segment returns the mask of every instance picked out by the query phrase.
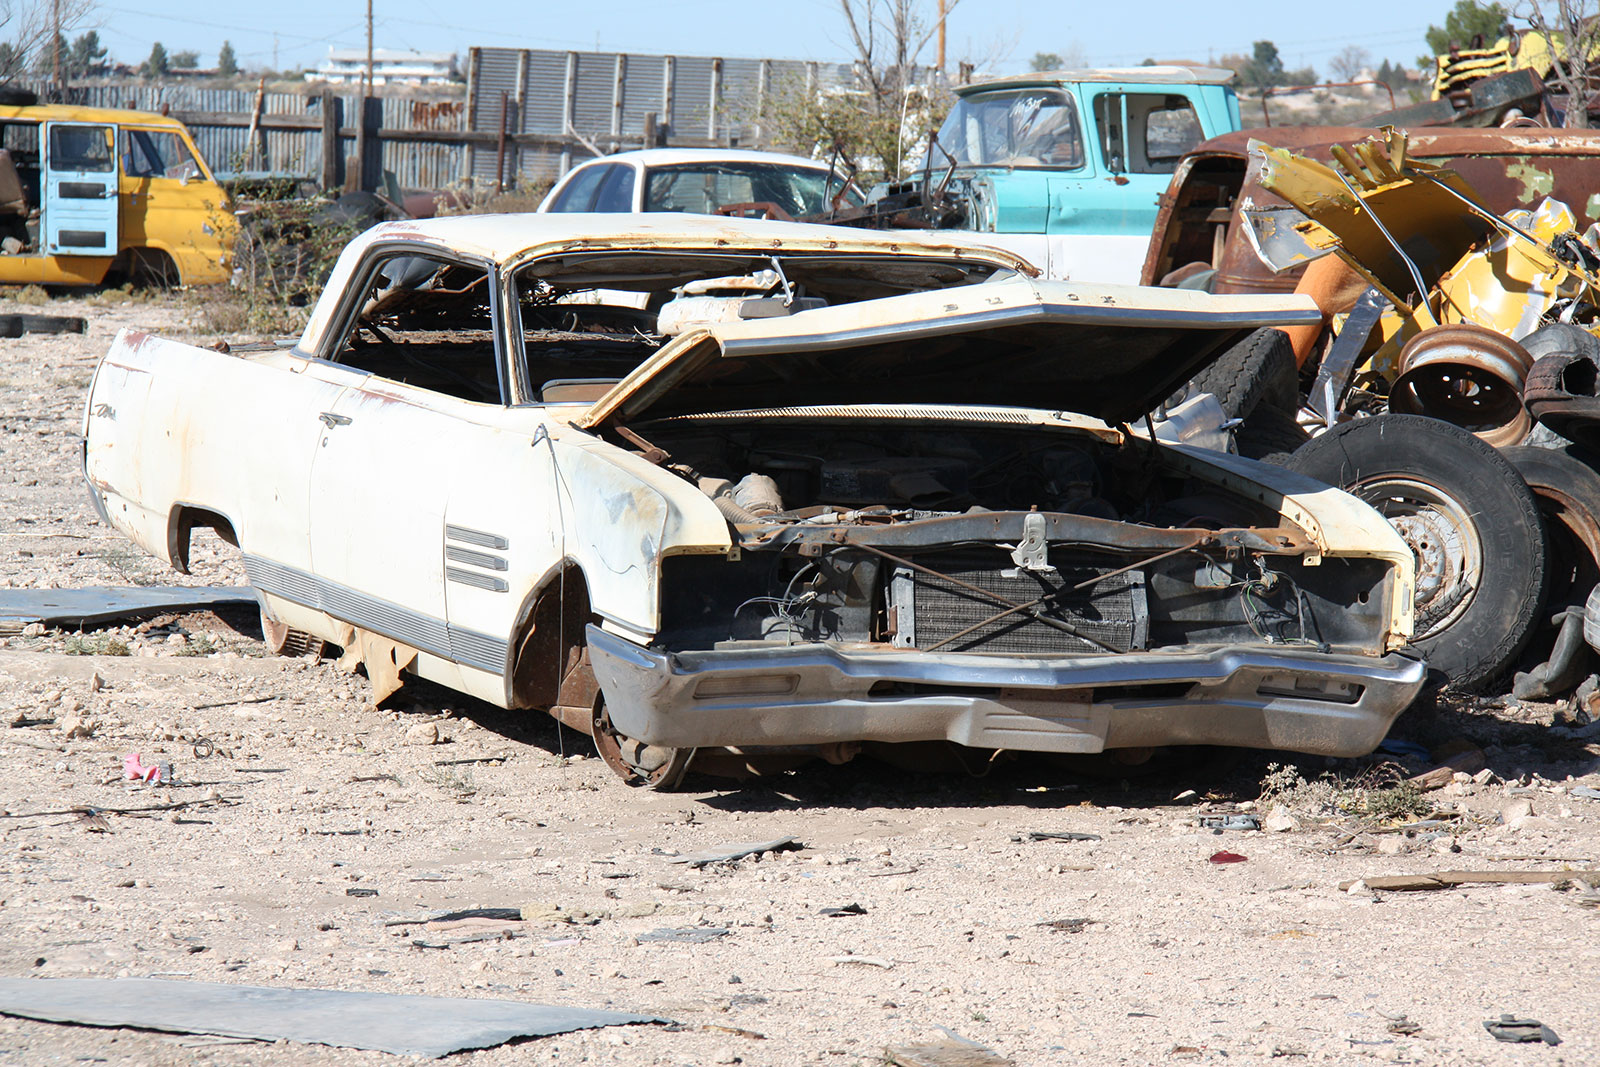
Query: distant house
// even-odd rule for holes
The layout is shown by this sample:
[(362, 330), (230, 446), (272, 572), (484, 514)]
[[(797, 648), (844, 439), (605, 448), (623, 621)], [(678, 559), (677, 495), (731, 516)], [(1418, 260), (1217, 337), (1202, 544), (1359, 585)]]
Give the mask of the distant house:
[[(375, 49), (372, 54), (373, 86), (397, 85), (420, 86), (456, 83), (461, 81), (454, 53)], [(315, 69), (306, 73), (306, 80), (338, 84), (361, 84), (365, 77), (367, 66), (367, 53), (363, 50), (341, 50), (331, 49), (325, 61)]]

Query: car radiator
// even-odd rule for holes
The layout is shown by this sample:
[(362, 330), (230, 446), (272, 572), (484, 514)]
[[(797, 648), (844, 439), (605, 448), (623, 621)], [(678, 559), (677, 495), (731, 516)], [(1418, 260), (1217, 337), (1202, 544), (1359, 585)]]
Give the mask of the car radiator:
[[(1032, 653), (1065, 654), (1123, 652), (1146, 647), (1150, 625), (1144, 572), (1138, 568), (1117, 573), (1118, 560), (1064, 551), (1049, 554), (1052, 570), (1025, 570), (1017, 567), (1006, 550), (990, 548), (917, 555), (914, 562), (946, 578), (898, 565), (889, 573), (887, 597), (893, 646), (941, 652)], [(1011, 605), (1033, 605), (1001, 616)]]

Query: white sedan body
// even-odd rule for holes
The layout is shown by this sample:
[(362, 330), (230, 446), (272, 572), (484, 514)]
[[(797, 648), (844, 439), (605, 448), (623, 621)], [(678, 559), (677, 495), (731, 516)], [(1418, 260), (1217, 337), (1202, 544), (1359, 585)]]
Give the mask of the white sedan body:
[[(1064, 367), (1076, 336), (1103, 347), (1126, 331), (1178, 346), (1187, 362), (1162, 373), (1181, 382), (1223, 337), (1317, 314), (1305, 301), (1032, 282), (1027, 263), (922, 238), (711, 218), (535, 215), (470, 217), (379, 225), (349, 246), (297, 344), (220, 352), (125, 330), (97, 370), (85, 414), (85, 475), (105, 520), (182, 570), (191, 528), (210, 526), (237, 542), (265, 616), (353, 650), (375, 679), (412, 672), (500, 706), (542, 708), (587, 729), (610, 702), (607, 729), (660, 746), (820, 746), (871, 741), (946, 739), (986, 747), (1078, 751), (1166, 742), (1265, 743), (1340, 754), (1371, 749), (1422, 684), (1422, 665), (1398, 653), (1410, 631), (1411, 557), (1375, 511), (1339, 492), (1236, 457), (1153, 445), (1059, 402), (1079, 387), (1120, 422), (1138, 421), (1139, 403), (1117, 397), (1150, 376), (1142, 363), (1060, 382), (1023, 380), (1003, 362), (940, 378), (906, 354), (1010, 336), (1059, 337)], [(1260, 612), (1237, 619), (1236, 593), (1217, 594), (1221, 638), (1084, 637), (1098, 648), (925, 650), (878, 605), (868, 630), (799, 634), (802, 606), (834, 595), (819, 586), (746, 632), (766, 609), (726, 603), (729, 632), (699, 647), (686, 598), (728, 595), (771, 559), (793, 592), (820, 580), (811, 562), (761, 554), (808, 538), (867, 544), (860, 558), (912, 553), (923, 529), (989, 514), (1008, 575), (1054, 575), (1056, 558), (1009, 556), (1037, 534), (1050, 554), (1088, 528), (1125, 541), (1130, 565), (1098, 574), (1151, 573), (1151, 598), (1162, 581), (1194, 581), (1140, 556), (1209, 554), (1282, 569), (1316, 605), (1319, 639), (1307, 637), (1307, 607), (1294, 608), (1301, 637), (1251, 639), (1253, 629), (1289, 624)], [(735, 438), (768, 421), (831, 456), (837, 438), (914, 441), (927, 431), (1049, 435), (1112, 455), (1158, 456), (1173, 477), (1207, 483), (1262, 521), (1225, 530), (1135, 525), (1029, 507), (828, 509), (797, 498), (749, 523), (701, 438)], [(723, 272), (746, 281), (764, 267), (783, 280), (764, 299), (736, 289), (742, 320), (654, 336), (647, 312), (566, 302), (574, 292), (621, 288), (663, 294)], [(905, 683), (902, 700), (866, 691), (885, 678)], [(1333, 581), (1337, 564), (1365, 576), (1346, 589)], [(770, 461), (778, 478), (802, 461)], [(1139, 687), (1166, 678), (1159, 699)]]

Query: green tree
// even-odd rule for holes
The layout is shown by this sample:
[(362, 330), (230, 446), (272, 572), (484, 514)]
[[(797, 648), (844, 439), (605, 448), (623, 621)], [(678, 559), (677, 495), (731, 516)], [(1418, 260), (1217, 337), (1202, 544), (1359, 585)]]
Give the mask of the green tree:
[(1443, 27), (1430, 25), (1424, 36), (1431, 55), (1419, 58), (1419, 66), (1427, 67), (1432, 65), (1432, 56), (1447, 54), (1452, 45), (1465, 46), (1480, 35), (1487, 45), (1500, 37), (1507, 22), (1508, 10), (1499, 3), (1484, 3), (1479, 0), (1457, 0), (1456, 6), (1445, 16)]
[(181, 69), (192, 69), (199, 66), (199, 53), (195, 51), (182, 51), (171, 54), (169, 66)]
[(1265, 88), (1282, 84), (1285, 74), (1283, 64), (1277, 48), (1271, 40), (1261, 40), (1253, 43), (1252, 55), (1238, 72), (1241, 85), (1254, 88)]
[(1062, 58), (1059, 54), (1039, 52), (1035, 54), (1030, 61), (1030, 71), (1037, 72), (1062, 69), (1064, 65)]
[(108, 53), (107, 48), (101, 44), (97, 31), (89, 30), (74, 39), (67, 60), (68, 72), (74, 77), (82, 77), (103, 71)]
[(230, 41), (224, 40), (218, 58), (218, 73), (223, 76), (233, 76), (238, 74), (240, 69), (238, 65), (236, 55)]
[(170, 63), (167, 51), (159, 41), (154, 43), (151, 53), (141, 68), (141, 73), (148, 78), (154, 78), (162, 76), (168, 73)]

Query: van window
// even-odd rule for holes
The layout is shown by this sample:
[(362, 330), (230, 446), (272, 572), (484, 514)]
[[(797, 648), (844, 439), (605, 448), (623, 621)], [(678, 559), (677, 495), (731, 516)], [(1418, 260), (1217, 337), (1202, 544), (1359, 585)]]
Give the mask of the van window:
[(110, 128), (103, 126), (82, 126), (56, 125), (50, 127), (48, 164), (52, 171), (75, 173), (104, 172), (112, 171), (114, 167), (108, 133)]
[(158, 177), (181, 179), (198, 177), (201, 173), (198, 163), (181, 137), (174, 132), (137, 129), (124, 129), (123, 172), (126, 176), (140, 178)]

